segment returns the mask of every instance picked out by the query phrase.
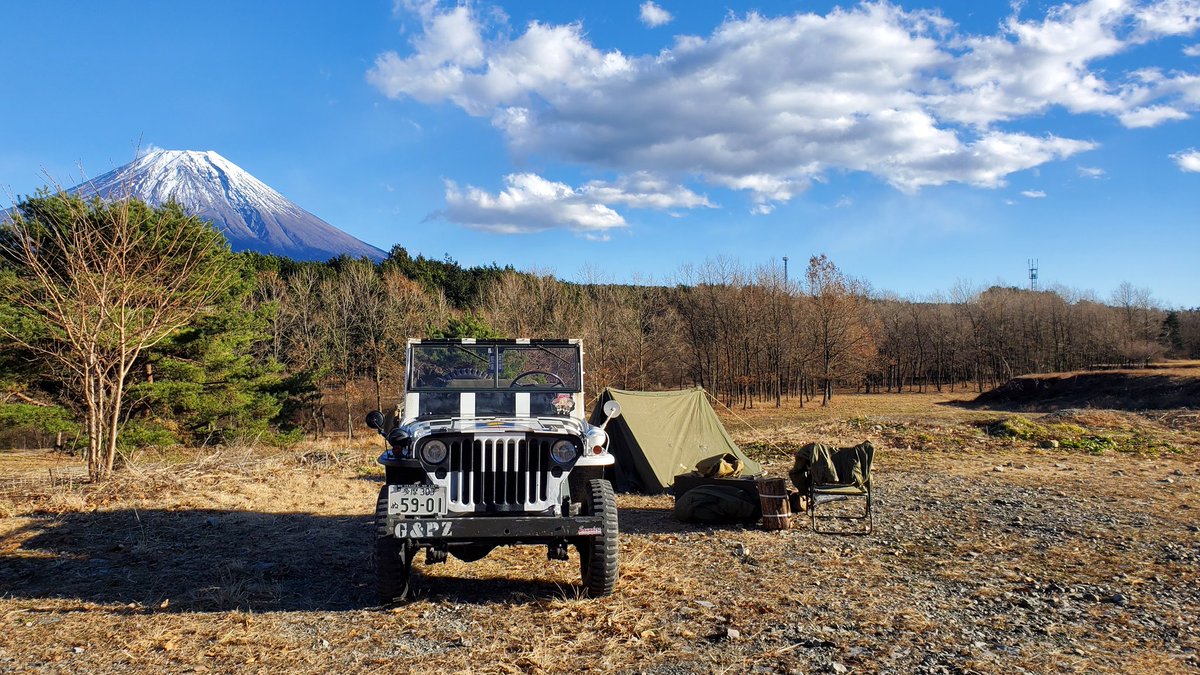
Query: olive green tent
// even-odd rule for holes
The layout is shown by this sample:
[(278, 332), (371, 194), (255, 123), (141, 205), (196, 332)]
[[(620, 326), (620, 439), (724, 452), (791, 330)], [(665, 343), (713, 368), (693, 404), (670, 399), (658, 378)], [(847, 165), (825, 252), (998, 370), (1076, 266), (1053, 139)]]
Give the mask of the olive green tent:
[(618, 490), (651, 493), (659, 493), (672, 486), (675, 476), (695, 471), (698, 461), (730, 452), (743, 461), (743, 477), (762, 474), (762, 466), (748, 458), (733, 441), (719, 420), (701, 388), (678, 391), (656, 392), (630, 391), (608, 388), (601, 395), (591, 415), (591, 424), (599, 424), (604, 421), (603, 406), (608, 400), (615, 400), (621, 405), (622, 415), (608, 424), (607, 429), (610, 439), (609, 451), (616, 457), (614, 484)]

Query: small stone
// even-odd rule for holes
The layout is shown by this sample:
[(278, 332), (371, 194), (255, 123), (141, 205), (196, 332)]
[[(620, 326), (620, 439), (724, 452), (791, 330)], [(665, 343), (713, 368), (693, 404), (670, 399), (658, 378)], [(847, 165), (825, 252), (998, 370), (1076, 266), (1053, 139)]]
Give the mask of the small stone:
[(1128, 600), (1123, 594), (1117, 593), (1112, 595), (1105, 598), (1105, 602), (1106, 602), (1120, 606), (1124, 606), (1128, 604)]
[(80, 646), (75, 646), (73, 649), (74, 653), (79, 654), (84, 653), (85, 649), (84, 647)]
[(1021, 463), (1016, 466), (1017, 469), (1023, 469), (1021, 470), (1027, 469), (1029, 468), (1029, 464)]
[(1059, 441), (1052, 439), (1045, 439), (1038, 443), (1039, 447), (1047, 449), (1057, 449), (1059, 446)]
[(843, 674), (848, 672), (848, 668), (844, 665), (836, 661), (831, 663), (831, 668), (833, 673)]
[(714, 608), (715, 604), (711, 602), (703, 600), (698, 600), (700, 601), (696, 601), (696, 604), (702, 607), (710, 609)]
[(1177, 476), (1183, 476), (1184, 474), (1182, 470), (1178, 469), (1177, 469), (1172, 472), (1172, 475)]
[(1000, 466), (996, 466), (992, 468), (992, 472), (996, 472), (998, 473), (1003, 472), (1005, 471), (1004, 467)]
[(1163, 479), (1159, 482), (1163, 484), (1173, 484), (1175, 481), (1171, 478), (1168, 477)]
[(731, 627), (727, 627), (725, 633), (725, 637), (730, 640), (735, 640), (740, 639), (741, 635), (740, 631)]

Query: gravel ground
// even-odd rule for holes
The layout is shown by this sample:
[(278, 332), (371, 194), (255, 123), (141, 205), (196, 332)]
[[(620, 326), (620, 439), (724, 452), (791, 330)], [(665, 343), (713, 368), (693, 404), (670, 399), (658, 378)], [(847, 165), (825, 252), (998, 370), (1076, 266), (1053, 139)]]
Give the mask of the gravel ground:
[[(897, 437), (878, 439), (876, 533), (866, 537), (814, 535), (800, 518), (789, 531), (688, 526), (672, 520), (670, 497), (621, 496), (622, 577), (615, 597), (580, 599), (577, 562), (547, 562), (544, 549), (503, 549), (474, 564), (419, 565), (418, 598), (398, 608), (372, 605), (369, 513), (378, 485), (364, 448), (346, 462), (325, 466), (244, 463), (170, 480), (146, 471), (123, 489), (11, 501), (0, 504), (0, 672), (353, 672), (396, 671), (473, 672), (818, 673), (1196, 672), (1200, 667), (1195, 619), (1200, 613), (1199, 465), (1193, 448), (1166, 455), (1089, 455), (974, 439), (972, 452), (907, 449)], [(803, 437), (849, 435), (849, 430), (815, 426), (800, 430)], [(947, 438), (965, 435), (964, 426), (941, 420)]]

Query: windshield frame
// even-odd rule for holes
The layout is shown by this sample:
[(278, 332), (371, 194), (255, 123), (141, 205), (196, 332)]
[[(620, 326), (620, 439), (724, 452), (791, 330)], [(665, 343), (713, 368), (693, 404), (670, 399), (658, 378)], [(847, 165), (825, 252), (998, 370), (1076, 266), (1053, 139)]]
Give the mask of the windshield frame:
[[(431, 340), (410, 340), (407, 346), (405, 380), (406, 392), (548, 392), (578, 394), (583, 392), (582, 348), (579, 340), (487, 340), (435, 339)], [(504, 353), (540, 351), (560, 360), (567, 360), (560, 369), (552, 369), (565, 381), (565, 387), (532, 382), (527, 386), (511, 387), (511, 381), (500, 377), (503, 371), (492, 368), (491, 355), (500, 353), (503, 366)], [(462, 350), (473, 358), (463, 358), (464, 364), (474, 364), (474, 369), (491, 377), (479, 379), (479, 387), (463, 383), (453, 386), (430, 384), (428, 377), (422, 383), (417, 381), (422, 369), (417, 367), (429, 362), (421, 356), (435, 350)]]

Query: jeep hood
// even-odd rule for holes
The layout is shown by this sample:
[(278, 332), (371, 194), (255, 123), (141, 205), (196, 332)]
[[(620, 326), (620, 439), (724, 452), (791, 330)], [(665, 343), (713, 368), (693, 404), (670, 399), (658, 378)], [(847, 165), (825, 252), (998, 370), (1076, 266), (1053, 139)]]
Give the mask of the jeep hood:
[(565, 433), (582, 435), (587, 424), (571, 417), (493, 417), (489, 418), (458, 418), (415, 421), (405, 425), (414, 439), (433, 433), (503, 433), (508, 432)]

